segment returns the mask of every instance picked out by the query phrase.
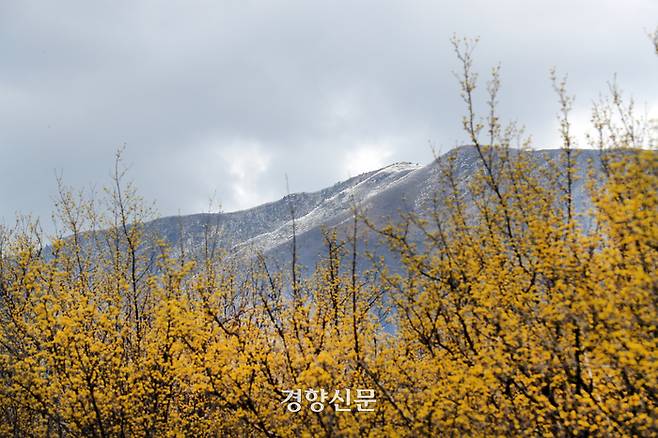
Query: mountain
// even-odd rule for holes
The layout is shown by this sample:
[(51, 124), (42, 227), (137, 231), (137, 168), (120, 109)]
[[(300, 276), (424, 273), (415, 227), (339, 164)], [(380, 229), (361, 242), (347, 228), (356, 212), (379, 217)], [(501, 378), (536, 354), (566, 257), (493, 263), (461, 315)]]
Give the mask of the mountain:
[[(204, 229), (218, 229), (216, 243), (234, 256), (253, 255), (256, 250), (279, 264), (291, 260), (292, 215), (294, 211), (298, 259), (301, 265), (311, 269), (325, 252), (322, 230), (331, 228), (339, 230), (339, 234), (347, 235), (352, 222), (353, 205), (358, 204), (373, 222), (380, 224), (398, 219), (400, 212), (427, 212), (434, 204), (434, 197), (440, 187), (440, 164), (449, 159), (453, 160), (457, 185), (464, 191), (468, 181), (482, 165), (475, 146), (462, 146), (452, 150), (425, 166), (409, 163), (396, 163), (383, 168), (365, 173), (316, 192), (291, 194), (277, 201), (264, 204), (247, 210), (225, 213), (193, 215), (161, 218), (148, 223), (147, 227), (156, 232), (177, 248), (181, 244), (190, 251), (197, 251), (204, 246)], [(579, 150), (575, 155), (575, 165), (581, 177), (576, 180), (573, 190), (576, 211), (584, 212), (589, 204), (583, 177), (589, 168), (600, 172), (599, 150)], [(541, 167), (547, 168), (549, 162), (558, 160), (561, 150), (538, 150), (513, 153), (527, 153)], [(373, 252), (385, 252), (384, 248), (375, 238), (363, 239)]]

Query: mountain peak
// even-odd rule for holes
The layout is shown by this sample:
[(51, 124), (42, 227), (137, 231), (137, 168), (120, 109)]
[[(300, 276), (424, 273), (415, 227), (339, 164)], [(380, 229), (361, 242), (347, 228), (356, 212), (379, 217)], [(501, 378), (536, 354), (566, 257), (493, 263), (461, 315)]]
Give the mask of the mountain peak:
[[(425, 166), (409, 162), (397, 162), (350, 178), (318, 191), (293, 193), (278, 200), (245, 210), (226, 213), (164, 218), (155, 221), (149, 225), (174, 244), (182, 238), (189, 246), (196, 247), (202, 244), (204, 226), (208, 223), (218, 224), (221, 229), (220, 245), (236, 254), (248, 249), (255, 249), (266, 254), (288, 255), (292, 231), (292, 211), (295, 217), (295, 226), (298, 238), (300, 262), (308, 266), (313, 266), (322, 250), (322, 228), (344, 228), (350, 221), (356, 203), (375, 221), (394, 220), (402, 210), (421, 212), (433, 205), (434, 198), (440, 191), (439, 171), (435, 161)], [(455, 169), (458, 184), (466, 190), (466, 185), (471, 176), (480, 169), (481, 164), (475, 146), (463, 145), (452, 149), (441, 156), (438, 161), (451, 156), (456, 158)], [(552, 151), (527, 151), (540, 166), (546, 162), (546, 155), (553, 155)], [(582, 207), (588, 198), (585, 189), (576, 184), (574, 197)], [(585, 167), (586, 160), (578, 160), (577, 166)], [(584, 151), (583, 155), (594, 155)]]

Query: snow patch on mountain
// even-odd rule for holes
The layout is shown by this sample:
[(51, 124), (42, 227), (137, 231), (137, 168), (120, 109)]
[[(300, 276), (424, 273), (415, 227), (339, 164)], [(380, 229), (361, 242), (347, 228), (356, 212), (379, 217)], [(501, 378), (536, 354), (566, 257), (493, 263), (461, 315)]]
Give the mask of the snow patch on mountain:
[[(324, 225), (335, 225), (343, 220), (336, 221), (335, 218), (350, 215), (355, 204), (361, 204), (404, 180), (409, 174), (422, 168), (420, 165), (406, 162), (401, 162), (390, 165), (378, 170), (365, 173), (351, 179), (352, 183), (342, 187), (334, 193), (329, 192), (326, 197), (320, 200), (316, 206), (306, 213), (295, 218), (295, 233), (300, 234)], [(242, 243), (239, 247), (265, 251), (289, 241), (292, 237), (292, 217), (272, 231), (255, 236)]]

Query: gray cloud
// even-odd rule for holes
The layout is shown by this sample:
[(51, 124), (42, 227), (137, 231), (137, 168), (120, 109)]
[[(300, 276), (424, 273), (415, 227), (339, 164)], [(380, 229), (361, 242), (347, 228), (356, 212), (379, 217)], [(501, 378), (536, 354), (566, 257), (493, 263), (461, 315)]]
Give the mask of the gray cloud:
[(214, 191), (226, 210), (244, 208), (281, 196), (285, 191), (284, 173), (289, 175), (291, 191), (313, 191), (360, 171), (395, 161), (429, 162), (432, 156), (428, 140), (444, 150), (464, 141), (460, 123), (463, 108), (452, 71), (458, 67), (449, 44), (451, 34), (482, 37), (475, 57), (483, 77), (494, 63), (502, 63), (503, 85), (501, 107), (505, 116), (525, 124), (538, 147), (555, 146), (556, 105), (548, 79), (550, 66), (569, 74), (570, 89), (577, 95), (576, 122), (587, 122), (589, 104), (616, 71), (620, 84), (655, 115), (658, 110), (658, 66), (645, 33), (657, 24), (658, 4), (654, 0), (614, 1), (463, 1), (323, 1), (223, 1), (1, 2), (0, 11), (0, 217), (11, 222), (15, 212), (31, 212), (48, 220), (55, 188), (55, 170), (62, 171), (67, 182), (75, 186), (106, 185), (115, 149), (126, 142), (126, 160), (132, 164), (131, 175), (145, 198), (156, 200), (160, 214), (193, 213), (203, 209)]

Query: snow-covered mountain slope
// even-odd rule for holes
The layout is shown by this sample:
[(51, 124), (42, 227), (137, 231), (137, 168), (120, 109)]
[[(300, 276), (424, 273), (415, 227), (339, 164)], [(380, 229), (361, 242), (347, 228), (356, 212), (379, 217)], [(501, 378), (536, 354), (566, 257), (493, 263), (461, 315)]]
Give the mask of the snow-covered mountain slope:
[[(292, 213), (294, 213), (299, 261), (310, 268), (317, 262), (324, 252), (322, 229), (333, 227), (346, 232), (352, 217), (352, 208), (356, 203), (375, 222), (395, 221), (400, 212), (409, 211), (423, 212), (431, 208), (435, 197), (440, 191), (440, 163), (452, 158), (458, 185), (465, 189), (467, 182), (481, 165), (476, 149), (469, 146), (463, 146), (452, 150), (425, 166), (408, 163), (398, 163), (354, 177), (317, 192), (291, 194), (279, 200), (243, 211), (160, 218), (147, 225), (177, 247), (181, 242), (192, 251), (202, 245), (204, 240), (204, 229), (218, 229), (217, 240), (220, 245), (232, 254), (252, 254), (256, 250), (274, 258), (285, 259), (291, 255), (292, 223)], [(583, 150), (578, 152), (576, 166), (583, 175), (591, 165), (598, 169), (598, 151)], [(588, 198), (581, 179), (575, 183), (574, 194), (576, 209), (583, 211), (588, 206)], [(559, 150), (530, 151), (531, 157), (541, 166), (558, 157)]]

